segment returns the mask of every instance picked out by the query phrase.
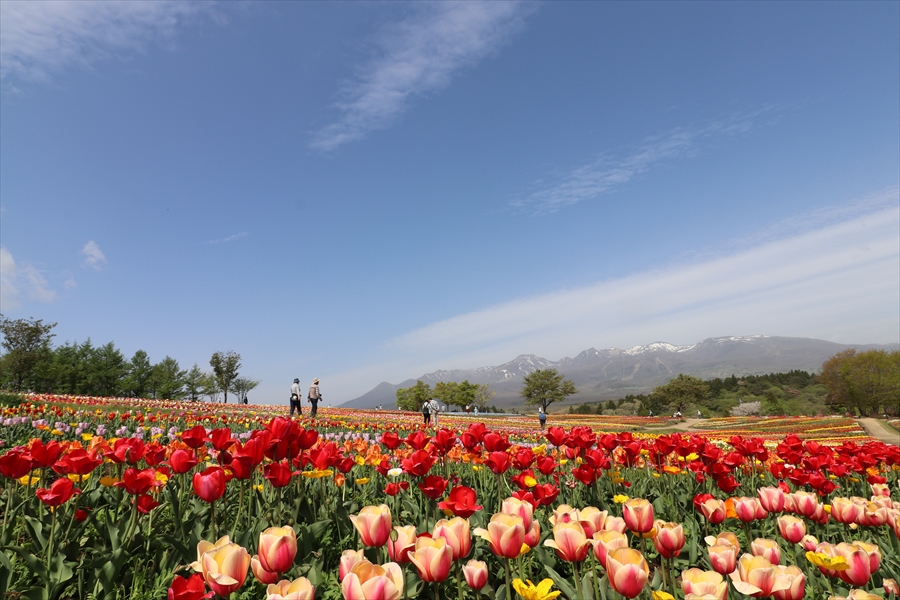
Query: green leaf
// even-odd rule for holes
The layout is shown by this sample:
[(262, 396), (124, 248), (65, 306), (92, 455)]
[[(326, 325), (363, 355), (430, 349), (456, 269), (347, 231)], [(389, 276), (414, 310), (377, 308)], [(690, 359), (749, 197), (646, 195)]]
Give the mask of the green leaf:
[(0, 552), (0, 598), (5, 598), (7, 589), (8, 589), (12, 579), (13, 571), (13, 565), (5, 552)]
[(104, 592), (108, 595), (112, 593), (119, 582), (119, 573), (127, 561), (128, 556), (122, 547), (111, 554), (109, 559), (100, 570), (99, 576), (99, 580)]
[(593, 594), (593, 582), (594, 572), (588, 572), (583, 578), (581, 586), (583, 597), (587, 600), (595, 600)]
[(544, 565), (545, 570), (558, 588), (562, 591), (565, 596), (571, 600), (576, 600), (576, 593), (574, 589), (567, 580), (557, 573), (554, 569), (547, 565)]
[(23, 598), (27, 598), (30, 600), (49, 600), (49, 591), (47, 587), (35, 587), (28, 590), (26, 590), (22, 595)]
[(65, 561), (65, 556), (61, 553), (57, 553), (51, 562), (51, 569), (49, 575), (51, 581), (57, 584), (61, 584), (66, 582), (73, 577), (73, 571), (69, 563)]
[(28, 549), (18, 546), (6, 546), (3, 550), (11, 550), (16, 553), (39, 578), (46, 583), (49, 583), (47, 570), (42, 560), (28, 551)]
[(47, 540), (43, 533), (43, 523), (32, 517), (28, 516), (24, 516), (24, 522), (31, 538), (38, 543), (39, 547), (42, 549), (46, 548)]

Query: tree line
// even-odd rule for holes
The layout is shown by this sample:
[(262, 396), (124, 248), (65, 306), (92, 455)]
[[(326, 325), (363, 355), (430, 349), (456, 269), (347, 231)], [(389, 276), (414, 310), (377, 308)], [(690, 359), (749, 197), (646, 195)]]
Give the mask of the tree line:
[(0, 357), (0, 388), (8, 390), (93, 396), (199, 400), (203, 397), (214, 403), (222, 398), (226, 403), (230, 392), (241, 401), (261, 382), (240, 375), (240, 354), (230, 351), (212, 353), (209, 371), (203, 371), (196, 362), (190, 369), (183, 369), (175, 358), (168, 356), (154, 364), (145, 350), (137, 350), (129, 360), (112, 342), (95, 346), (90, 339), (83, 342), (69, 342), (53, 347), (52, 342), (55, 335), (52, 331), (57, 324), (31, 319), (9, 319), (0, 314), (0, 333), (4, 352)]
[(465, 380), (461, 382), (437, 382), (434, 388), (418, 379), (416, 383), (408, 388), (401, 388), (396, 391), (396, 405), (399, 410), (419, 411), (424, 403), (435, 398), (447, 406), (454, 406), (464, 409), (468, 407), (476, 407), (483, 412), (488, 409), (488, 402), (494, 397), (495, 393), (487, 384), (474, 384)]

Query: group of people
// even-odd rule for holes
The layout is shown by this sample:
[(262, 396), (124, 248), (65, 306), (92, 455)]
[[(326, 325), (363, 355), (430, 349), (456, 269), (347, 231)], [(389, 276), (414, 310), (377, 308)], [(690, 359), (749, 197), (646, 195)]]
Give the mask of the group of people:
[[(292, 418), (296, 409), (298, 416), (302, 416), (302, 403), (300, 383), (299, 378), (295, 378), (291, 387), (290, 398), (290, 415)], [(310, 405), (310, 414), (311, 418), (316, 418), (318, 405), (322, 398), (319, 386), (319, 378), (314, 378), (307, 394), (307, 400)]]

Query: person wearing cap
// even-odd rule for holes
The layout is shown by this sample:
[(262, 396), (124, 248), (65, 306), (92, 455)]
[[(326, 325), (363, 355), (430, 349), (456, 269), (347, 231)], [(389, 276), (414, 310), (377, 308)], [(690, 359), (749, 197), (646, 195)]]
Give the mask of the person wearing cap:
[(295, 378), (291, 387), (290, 404), (290, 415), (292, 418), (296, 408), (298, 415), (302, 417), (302, 406), (301, 402), (299, 378)]
[(309, 389), (308, 400), (311, 405), (311, 418), (316, 418), (318, 402), (320, 401), (322, 397), (319, 388), (319, 379), (315, 377)]

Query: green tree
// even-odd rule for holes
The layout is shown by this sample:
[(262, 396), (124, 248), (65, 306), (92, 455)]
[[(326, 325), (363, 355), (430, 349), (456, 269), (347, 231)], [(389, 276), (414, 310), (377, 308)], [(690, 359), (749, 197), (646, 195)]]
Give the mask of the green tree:
[(224, 393), (224, 403), (227, 404), (228, 392), (231, 387), (233, 381), (238, 377), (238, 373), (241, 366), (240, 362), (241, 358), (240, 354), (229, 350), (225, 353), (219, 352), (215, 352), (210, 359), (210, 364), (213, 369), (216, 384), (219, 390)]
[(709, 386), (699, 378), (688, 375), (680, 374), (664, 385), (656, 387), (651, 394), (651, 398), (658, 399), (662, 404), (683, 413), (691, 403), (702, 403), (709, 395)]
[(438, 398), (441, 402), (449, 406), (452, 405), (462, 408), (475, 404), (477, 396), (480, 386), (464, 380), (463, 382), (438, 382), (434, 388), (433, 395)]
[(520, 394), (529, 405), (540, 405), (545, 412), (551, 403), (564, 400), (568, 396), (578, 393), (571, 379), (567, 379), (554, 368), (537, 370), (525, 376), (523, 380), (524, 384)]
[(426, 384), (419, 380), (414, 385), (408, 388), (401, 388), (396, 391), (397, 403), (397, 408), (401, 410), (419, 411), (424, 403), (432, 398), (432, 390), (429, 384)]
[(233, 381), (231, 390), (237, 398), (239, 403), (242, 403), (247, 396), (248, 393), (259, 385), (261, 381), (252, 379), (245, 377), (238, 377)]
[(479, 384), (475, 393), (473, 404), (483, 409), (483, 408), (487, 407), (488, 403), (493, 399), (496, 394), (496, 392), (490, 389), (489, 384)]
[(885, 411), (894, 414), (900, 413), (900, 351), (871, 350), (857, 353), (855, 349), (848, 349), (837, 354), (824, 363), (819, 379), (829, 389), (828, 401), (833, 404), (842, 404), (849, 407), (855, 407), (861, 415), (877, 414)]
[(124, 355), (114, 346), (113, 341), (108, 344), (98, 347), (92, 357), (92, 379), (97, 395), (110, 397), (119, 395), (122, 391), (122, 383), (126, 376), (128, 368)]
[(127, 395), (139, 398), (146, 397), (150, 383), (149, 382), (153, 372), (153, 366), (147, 353), (143, 350), (138, 349), (128, 364), (128, 375), (124, 382), (124, 387)]
[(195, 401), (204, 393), (205, 382), (204, 379), (205, 375), (200, 369), (196, 362), (191, 369), (186, 374), (184, 379), (185, 389), (185, 394), (190, 400)]
[(8, 372), (10, 384), (14, 390), (19, 390), (28, 384), (33, 375), (34, 368), (40, 362), (51, 358), (50, 340), (56, 335), (50, 332), (58, 323), (45, 323), (41, 320), (27, 319), (9, 319), (0, 314), (0, 333), (3, 339), (0, 343), (7, 353), (3, 356), (4, 371)]
[(180, 368), (178, 361), (170, 356), (166, 356), (162, 361), (153, 367), (151, 379), (157, 398), (168, 399), (177, 399), (183, 397), (184, 393), (184, 383), (186, 372)]
[(210, 372), (205, 372), (201, 381), (201, 395), (208, 397), (209, 401), (213, 403), (218, 402), (220, 391), (214, 373)]

